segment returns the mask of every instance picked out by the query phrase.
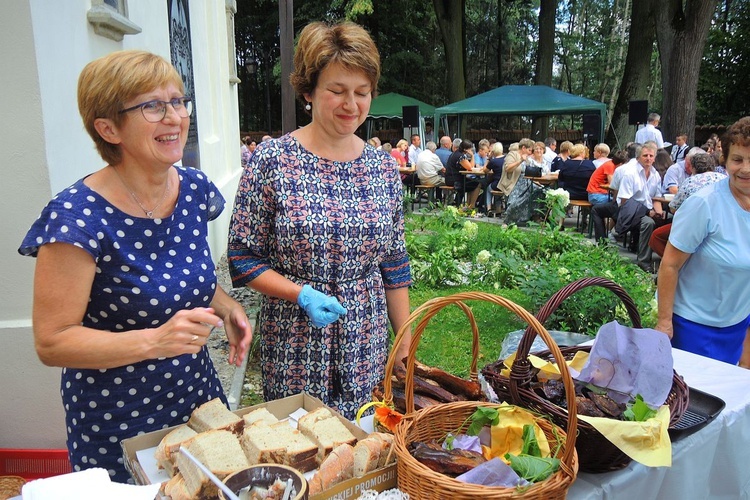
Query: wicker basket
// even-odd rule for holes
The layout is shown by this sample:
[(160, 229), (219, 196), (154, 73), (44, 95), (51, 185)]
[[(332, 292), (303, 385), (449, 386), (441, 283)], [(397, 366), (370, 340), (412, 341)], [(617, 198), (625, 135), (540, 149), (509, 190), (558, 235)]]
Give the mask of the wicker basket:
[[(394, 447), (397, 458), (398, 487), (413, 498), (426, 499), (502, 499), (515, 498), (544, 499), (565, 498), (568, 489), (577, 476), (578, 464), (575, 448), (577, 419), (575, 411), (570, 413), (566, 432), (545, 418), (535, 417), (537, 422), (551, 441), (562, 438), (562, 445), (555, 456), (561, 460), (561, 468), (548, 478), (525, 488), (489, 487), (465, 483), (434, 471), (414, 459), (408, 451), (408, 445), (413, 442), (440, 439), (466, 424), (466, 419), (480, 406), (500, 406), (484, 402), (470, 401), (440, 404), (415, 412), (413, 399), (415, 358), (418, 343), (429, 320), (445, 307), (454, 304), (464, 310), (469, 320), (473, 337), (472, 379), (477, 379), (476, 366), (479, 339), (477, 326), (470, 308), (463, 302), (467, 300), (482, 300), (505, 307), (530, 324), (544, 340), (563, 365), (562, 354), (543, 326), (526, 310), (503, 297), (479, 292), (467, 292), (428, 301), (414, 311), (398, 333), (386, 367), (384, 382), (384, 394), (387, 402), (392, 397), (391, 376), (396, 360), (396, 349), (412, 326), (421, 317), (414, 330), (407, 360), (407, 373), (405, 383), (407, 414), (395, 430)], [(573, 384), (566, 366), (561, 369), (567, 397), (573, 408), (574, 394)]]
[(27, 482), (25, 479), (19, 476), (0, 476), (0, 500), (4, 500), (21, 495), (22, 486)]
[[(515, 404), (552, 417), (554, 422), (562, 426), (567, 420), (567, 411), (544, 398), (531, 389), (529, 384), (535, 376), (528, 357), (535, 335), (534, 329), (530, 326), (525, 332), (519, 345), (514, 363), (511, 369), (510, 377), (501, 376), (502, 360), (488, 365), (482, 370), (482, 374), (501, 399), (505, 398)], [(579, 420), (578, 427), (579, 434), (576, 442), (581, 472), (597, 473), (617, 470), (626, 466), (632, 459), (608, 440), (590, 424)], [(633, 327), (641, 328), (640, 316), (632, 299), (619, 285), (607, 279), (595, 277), (580, 279), (568, 285), (552, 296), (535, 316), (543, 324), (566, 298), (578, 291), (591, 286), (599, 286), (611, 291), (620, 298), (629, 314)], [(689, 391), (683, 379), (675, 371), (671, 389), (665, 404), (670, 406), (670, 427), (677, 423), (687, 408)], [(561, 349), (564, 357), (569, 360), (579, 351), (590, 352), (592, 346), (575, 346)], [(553, 361), (550, 351), (534, 353), (538, 357)]]

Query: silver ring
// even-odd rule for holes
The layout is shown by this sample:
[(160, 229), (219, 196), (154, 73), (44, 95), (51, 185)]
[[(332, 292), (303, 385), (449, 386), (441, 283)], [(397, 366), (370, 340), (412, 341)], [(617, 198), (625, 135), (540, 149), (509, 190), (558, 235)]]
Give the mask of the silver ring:
[(193, 335), (191, 340), (190, 343), (191, 344), (193, 344), (197, 339), (198, 341), (199, 336), (197, 335)]

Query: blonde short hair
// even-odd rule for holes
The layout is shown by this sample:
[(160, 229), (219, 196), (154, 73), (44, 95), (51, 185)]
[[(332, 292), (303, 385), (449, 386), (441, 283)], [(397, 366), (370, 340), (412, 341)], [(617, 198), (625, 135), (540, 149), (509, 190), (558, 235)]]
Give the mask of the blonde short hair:
[(568, 141), (564, 141), (559, 145), (558, 149), (558, 153), (569, 153), (573, 145), (572, 142)]
[(502, 143), (498, 141), (498, 142), (493, 143), (491, 147), (490, 154), (493, 158), (499, 157), (503, 155), (503, 147)]
[(576, 157), (584, 155), (586, 152), (586, 146), (582, 144), (574, 144), (570, 149), (569, 153), (571, 158), (576, 158)]
[(126, 115), (120, 113), (125, 103), (139, 95), (173, 83), (184, 94), (184, 86), (180, 76), (170, 62), (159, 56), (145, 51), (127, 50), (114, 52), (88, 63), (79, 75), (78, 86), (78, 108), (85, 127), (93, 140), (100, 155), (107, 163), (114, 165), (120, 164), (122, 157), (120, 146), (106, 141), (97, 132), (94, 123), (97, 118), (109, 119), (119, 126), (127, 119)]
[(368, 32), (360, 26), (351, 22), (343, 22), (336, 24), (329, 24), (322, 22), (313, 22), (305, 27), (300, 34), (294, 56), (294, 70), (290, 76), (290, 81), (301, 102), (305, 105), (304, 94), (312, 93), (316, 86), (321, 72), (330, 64), (337, 63), (349, 70), (363, 72), (371, 84), (373, 97), (375, 97), (380, 74), (380, 58), (378, 50)]
[(610, 153), (610, 148), (607, 144), (603, 143), (598, 143), (600, 144), (595, 145), (594, 150), (607, 157)]

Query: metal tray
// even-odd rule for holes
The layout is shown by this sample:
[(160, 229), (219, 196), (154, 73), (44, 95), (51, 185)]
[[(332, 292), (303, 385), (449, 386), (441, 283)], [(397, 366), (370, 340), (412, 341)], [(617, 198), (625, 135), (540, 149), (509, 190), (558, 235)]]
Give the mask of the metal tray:
[(669, 433), (671, 441), (676, 441), (697, 431), (706, 425), (716, 417), (725, 407), (725, 403), (722, 399), (699, 390), (689, 387), (689, 402), (688, 407), (682, 417), (674, 426), (669, 428)]

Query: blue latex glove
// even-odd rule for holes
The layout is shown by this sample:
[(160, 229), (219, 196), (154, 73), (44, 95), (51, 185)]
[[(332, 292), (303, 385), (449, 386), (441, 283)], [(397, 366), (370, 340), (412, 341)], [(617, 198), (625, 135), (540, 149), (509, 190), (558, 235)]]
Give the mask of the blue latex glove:
[(314, 289), (309, 285), (304, 285), (297, 299), (298, 305), (303, 308), (309, 317), (314, 327), (321, 328), (337, 320), (342, 315), (346, 314), (347, 310), (336, 299)]

